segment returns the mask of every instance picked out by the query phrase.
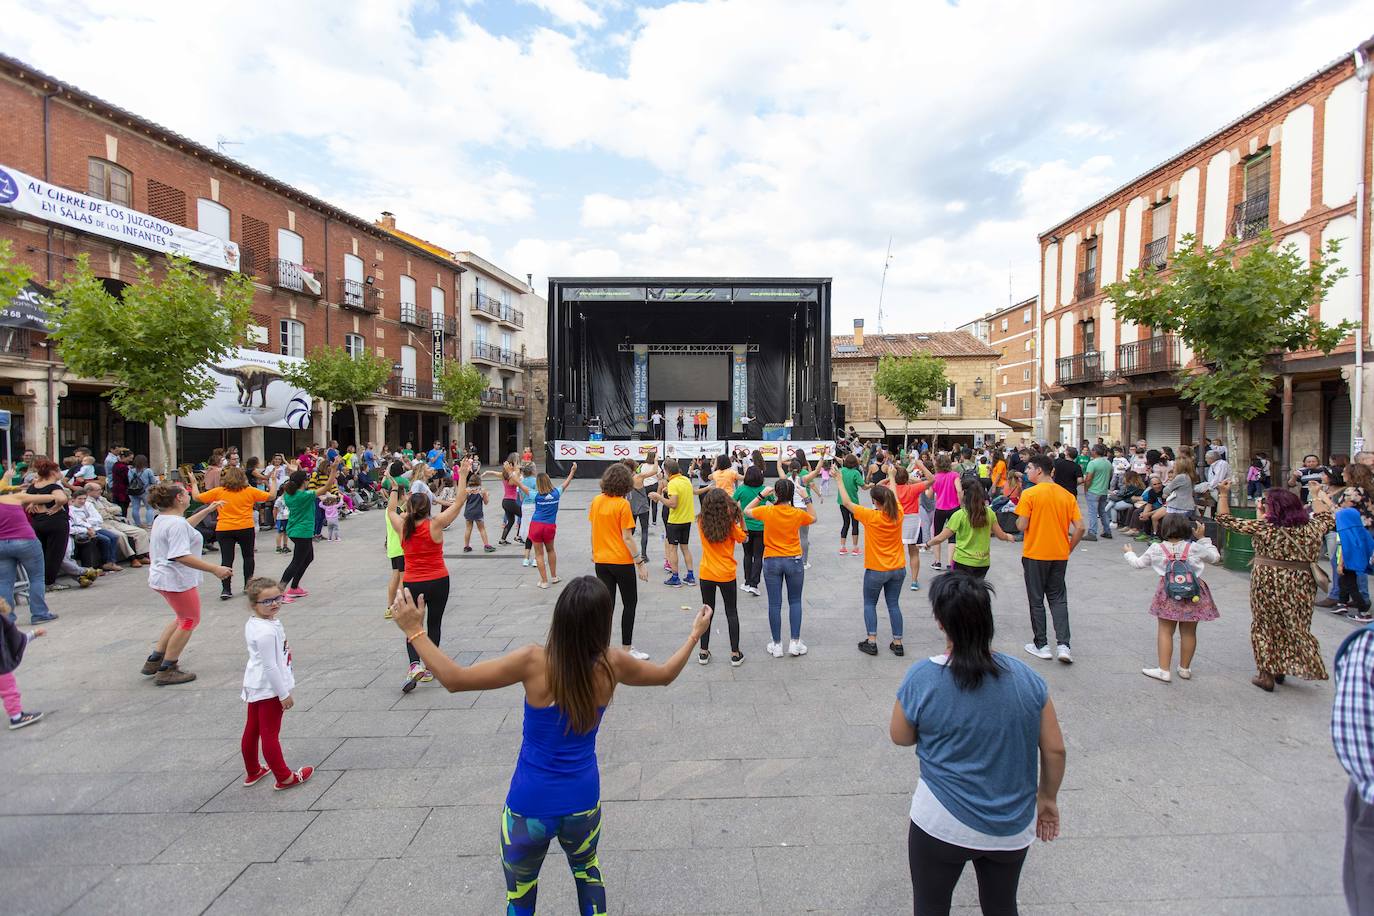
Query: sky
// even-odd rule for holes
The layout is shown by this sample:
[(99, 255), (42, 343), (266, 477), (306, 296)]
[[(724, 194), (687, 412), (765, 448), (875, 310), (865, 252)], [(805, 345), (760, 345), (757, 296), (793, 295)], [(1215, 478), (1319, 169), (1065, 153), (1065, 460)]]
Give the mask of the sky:
[(631, 3), (626, 0), (237, 0), (232, 4), (106, 0), (0, 0), (0, 51), (190, 137), (365, 218), (393, 211), (399, 227), (455, 250), (472, 250), (542, 288), (548, 275), (833, 276), (833, 329), (843, 333), (856, 317), (888, 332), (948, 329), (1038, 292), (1038, 234), (1350, 50), (1374, 31), (1370, 8), (1352, 0), (1088, 2), (1084, 0), (690, 0)]

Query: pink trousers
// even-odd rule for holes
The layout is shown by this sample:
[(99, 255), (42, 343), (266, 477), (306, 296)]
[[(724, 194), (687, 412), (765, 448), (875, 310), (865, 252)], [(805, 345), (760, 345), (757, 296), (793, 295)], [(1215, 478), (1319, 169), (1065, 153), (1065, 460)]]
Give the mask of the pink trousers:
[(6, 713), (11, 719), (20, 715), (22, 711), (21, 695), (15, 675), (12, 671), (12, 673), (0, 674), (0, 697), (3, 701), (3, 707)]

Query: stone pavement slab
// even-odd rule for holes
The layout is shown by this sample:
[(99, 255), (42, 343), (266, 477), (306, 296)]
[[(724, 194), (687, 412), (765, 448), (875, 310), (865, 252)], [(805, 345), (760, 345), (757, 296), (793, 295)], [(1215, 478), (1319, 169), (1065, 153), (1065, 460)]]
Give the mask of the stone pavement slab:
[[(403, 696), (404, 639), (382, 613), (387, 573), (379, 513), (348, 518), (341, 542), (321, 544), (305, 583), (313, 594), (282, 613), (295, 658), (297, 706), (284, 717), (283, 743), (289, 764), (318, 767), (311, 783), (288, 792), (241, 788), (243, 599), (220, 603), (210, 582), (202, 587), (206, 614), (183, 659), (198, 681), (161, 690), (137, 673), (149, 642), (168, 618), (141, 571), (103, 577), (92, 589), (53, 595), (58, 620), (17, 672), (27, 706), (50, 712), (43, 724), (0, 736), (0, 879), (15, 912), (372, 913), (406, 910), (487, 914), (503, 906), (498, 819), (520, 743), (523, 696), (519, 688), (454, 695), (431, 683)], [(1027, 914), (1322, 914), (1343, 912), (1339, 876), (1344, 778), (1328, 743), (1331, 683), (1291, 683), (1270, 696), (1252, 688), (1246, 577), (1218, 568), (1207, 574), (1223, 617), (1201, 628), (1195, 679), (1163, 686), (1137, 673), (1154, 658), (1154, 622), (1146, 612), (1156, 579), (1121, 562), (1119, 541), (1083, 544), (1068, 571), (1076, 664), (1031, 660), (1019, 648), (1030, 637), (1017, 547), (993, 544), (997, 648), (1029, 661), (1048, 681), (1069, 748), (1060, 841), (1032, 847), (1019, 896)], [(891, 746), (885, 734), (896, 687), (911, 663), (943, 647), (923, 592), (903, 592), (908, 656), (860, 655), (862, 559), (836, 556), (837, 510), (823, 504), (805, 587), (805, 659), (766, 657), (766, 599), (740, 595), (745, 666), (730, 668), (724, 619), (714, 626), (715, 663), (689, 666), (667, 689), (620, 688), (598, 738), (605, 814), (602, 863), (612, 913), (897, 913), (911, 906), (904, 837), (917, 768), (912, 752)], [(544, 637), (557, 589), (541, 591), (513, 548), (491, 557), (462, 555), (450, 544), (454, 591), (445, 620), (444, 648), (466, 664)], [(699, 597), (695, 589), (666, 589), (655, 575), (641, 593), (635, 643), (660, 660), (682, 644)], [(557, 543), (563, 579), (591, 570), (584, 510), (595, 485), (578, 481), (565, 499)], [(543, 870), (541, 912), (573, 912), (573, 885), (556, 843)], [(1327, 659), (1351, 624), (1318, 612), (1313, 627)], [(956, 913), (977, 912), (971, 871), (956, 891)], [(259, 544), (261, 572), (277, 572), (286, 563)], [(661, 528), (655, 528), (649, 553), (661, 557)]]

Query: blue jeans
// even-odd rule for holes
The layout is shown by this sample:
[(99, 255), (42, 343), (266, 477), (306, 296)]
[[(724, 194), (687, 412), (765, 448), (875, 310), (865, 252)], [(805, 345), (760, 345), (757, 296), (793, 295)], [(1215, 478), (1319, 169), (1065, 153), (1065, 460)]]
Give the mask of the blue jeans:
[[(1336, 557), (1338, 542), (1338, 535), (1334, 532), (1328, 532), (1326, 536), (1326, 543), (1329, 554), (1329, 559), (1332, 584), (1328, 593), (1328, 598), (1333, 601), (1340, 601), (1340, 577), (1337, 570)], [(1370, 598), (1370, 594), (1367, 574), (1361, 573), (1355, 576), (1361, 595), (1368, 601)]]
[(769, 606), (768, 611), (772, 642), (781, 643), (781, 611), (783, 586), (785, 581), (788, 594), (790, 635), (792, 639), (800, 638), (802, 615), (801, 595), (804, 581), (803, 559), (799, 557), (765, 557), (763, 563), (763, 573)]
[(41, 542), (34, 538), (0, 540), (0, 596), (14, 608), (14, 590), (19, 567), (23, 568), (29, 578), (28, 599), (31, 617), (42, 618), (50, 614), (45, 598), (45, 564)]
[(877, 635), (877, 617), (876, 608), (880, 593), (885, 597), (893, 639), (903, 638), (903, 619), (899, 604), (902, 586), (905, 578), (906, 570), (902, 568), (888, 571), (865, 570), (863, 584), (863, 611), (867, 635)]
[(118, 536), (112, 532), (104, 529), (98, 529), (95, 533), (95, 538), (101, 553), (103, 563), (115, 563), (117, 558)]
[(1087, 493), (1085, 497), (1089, 526), (1089, 534), (1098, 534), (1098, 527), (1100, 522), (1103, 533), (1111, 533), (1111, 500), (1108, 494), (1097, 494)]
[(144, 513), (147, 513), (147, 525), (151, 523), (155, 514), (148, 505), (143, 495), (130, 494), (129, 498), (130, 504), (127, 518), (130, 524), (144, 526)]

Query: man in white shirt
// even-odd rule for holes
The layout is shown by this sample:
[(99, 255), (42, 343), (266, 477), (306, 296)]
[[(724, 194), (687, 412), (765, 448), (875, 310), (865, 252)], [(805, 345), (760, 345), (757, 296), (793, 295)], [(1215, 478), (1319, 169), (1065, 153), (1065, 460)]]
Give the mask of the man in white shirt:
[(101, 568), (108, 572), (118, 572), (122, 569), (115, 563), (119, 538), (113, 532), (105, 530), (101, 516), (97, 508), (91, 504), (84, 489), (80, 489), (75, 491), (69, 502), (69, 531), (72, 538), (78, 542), (95, 541), (100, 549), (103, 562)]
[(650, 420), (652, 438), (656, 440), (662, 440), (664, 436), (664, 418), (659, 410), (655, 409), (652, 414)]
[(1215, 498), (1219, 489), (1220, 481), (1230, 478), (1231, 471), (1228, 462), (1217, 451), (1211, 450), (1205, 454), (1205, 460), (1207, 464), (1206, 475), (1204, 481), (1194, 486), (1195, 493), (1209, 493)]

